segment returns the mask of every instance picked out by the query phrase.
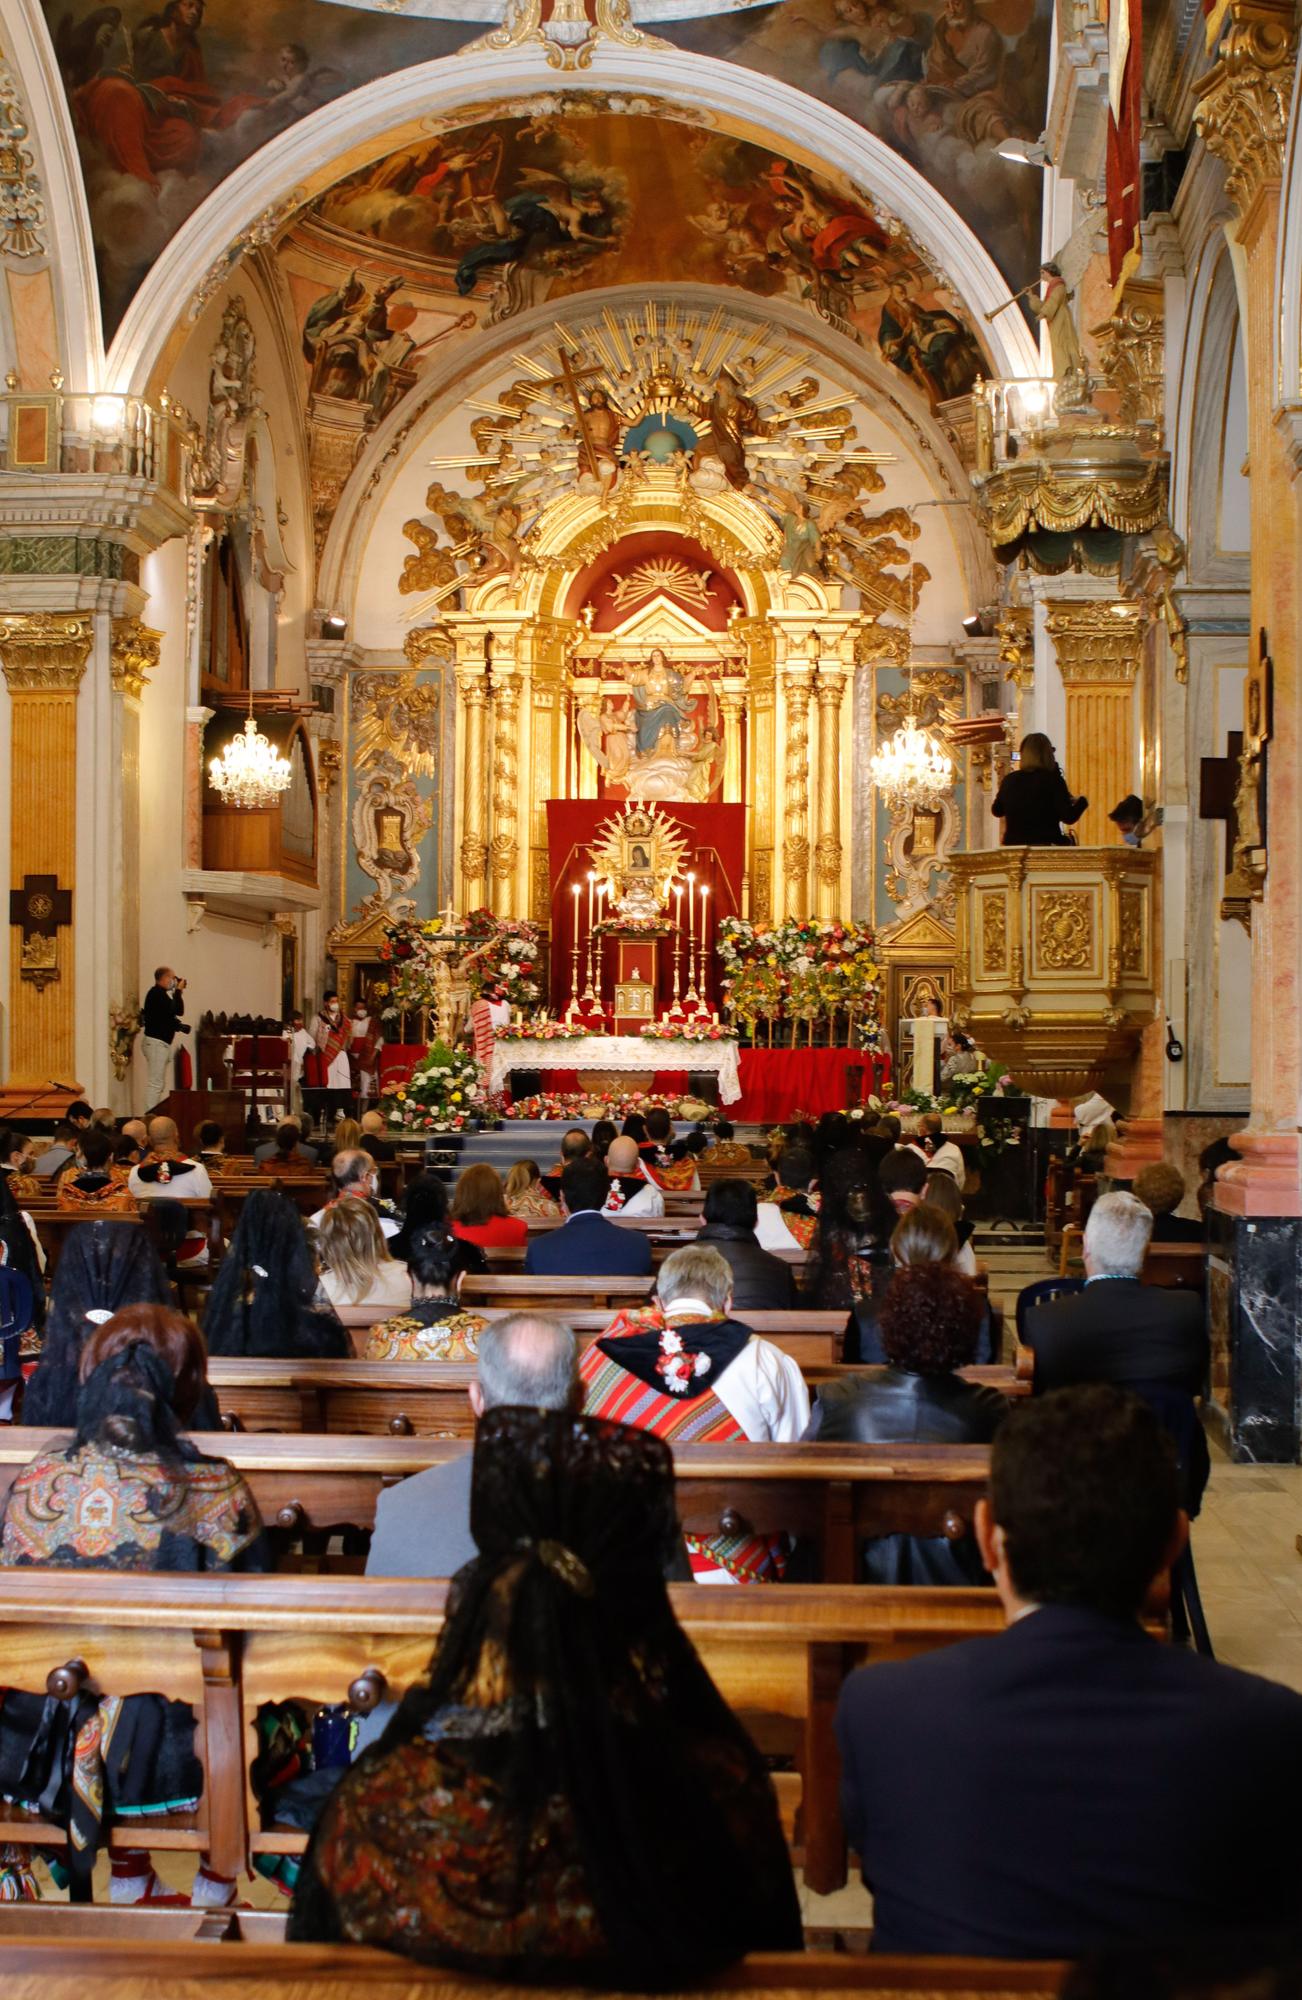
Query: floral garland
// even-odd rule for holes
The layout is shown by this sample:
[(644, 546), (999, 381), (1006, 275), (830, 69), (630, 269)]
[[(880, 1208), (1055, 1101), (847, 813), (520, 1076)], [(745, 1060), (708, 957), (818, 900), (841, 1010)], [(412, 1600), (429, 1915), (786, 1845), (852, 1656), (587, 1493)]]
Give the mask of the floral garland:
[(676, 1024), (671, 1022), (657, 1021), (645, 1025), (640, 1031), (642, 1038), (664, 1041), (682, 1041), (692, 1043), (713, 1043), (736, 1040), (733, 1030), (716, 1022), (687, 1022)]
[(374, 989), (385, 1001), (381, 1018), (391, 1020), (404, 1013), (422, 1014), (434, 1010), (439, 1000), (438, 966), (449, 958), (448, 945), (454, 945), (473, 998), (483, 997), (523, 1008), (537, 1004), (542, 990), (537, 979), (541, 950), (536, 926), (524, 921), (500, 918), (484, 907), (446, 926), (437, 918), (420, 923), (400, 922), (387, 926), (378, 953), (391, 972), (387, 987)]
[(477, 1115), (484, 1093), (484, 1070), (468, 1052), (450, 1050), (445, 1043), (435, 1041), (413, 1070), (407, 1083), (385, 1100), (387, 1124), (418, 1132), (451, 1132), (463, 1130), (470, 1117)]
[(468, 914), (465, 927), (473, 949), (465, 967), (473, 995), (523, 1008), (537, 1003), (542, 990), (536, 976), (540, 968), (541, 950), (538, 928), (529, 921), (498, 917), (484, 906)]
[(542, 1092), (502, 1106), (502, 1116), (511, 1119), (572, 1122), (576, 1119), (605, 1118), (621, 1120), (633, 1112), (643, 1112), (652, 1107), (667, 1108), (675, 1118), (696, 1120), (709, 1114), (709, 1106), (699, 1099), (633, 1091), (596, 1093), (570, 1092)]
[(673, 934), (675, 926), (667, 917), (643, 918), (624, 918), (615, 916), (601, 919), (592, 926), (592, 934), (595, 939), (613, 936), (625, 938), (656, 938), (667, 937)]
[(787, 1016), (808, 1019), (822, 1012), (854, 1011), (874, 1024), (880, 1012), (881, 982), (873, 934), (870, 928), (846, 921), (790, 918), (775, 926), (733, 917), (722, 920), (716, 934), (716, 950), (723, 969), (725, 994), (734, 1017), (751, 1021)]
[(561, 1020), (543, 1019), (536, 1021), (510, 1025), (496, 1031), (496, 1040), (505, 1042), (574, 1040), (586, 1038), (591, 1031), (582, 1025), (570, 1025)]

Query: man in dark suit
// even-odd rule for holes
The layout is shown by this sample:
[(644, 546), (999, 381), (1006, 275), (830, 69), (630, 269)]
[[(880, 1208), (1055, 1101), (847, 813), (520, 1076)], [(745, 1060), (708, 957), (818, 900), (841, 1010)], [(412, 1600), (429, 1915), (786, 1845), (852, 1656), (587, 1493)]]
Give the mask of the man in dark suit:
[(645, 1275), (652, 1271), (650, 1240), (638, 1230), (621, 1228), (600, 1213), (610, 1191), (610, 1178), (603, 1164), (590, 1154), (568, 1164), (561, 1177), (561, 1195), (568, 1219), (562, 1227), (530, 1238), (523, 1267), (527, 1274), (569, 1276)]
[(870, 1666), (849, 1677), (837, 1713), (846, 1831), (874, 1896), (874, 1947), (885, 1952), (1058, 1959), (1106, 1948), (1203, 1944), (1293, 1922), (1302, 1863), (1302, 1817), (1295, 1808), (1302, 1771), (1302, 1695), (1148, 1636), (1138, 1618), (1149, 1589), (1182, 1548), (1187, 1530), (1173, 1450), (1150, 1410), (1134, 1395), (1099, 1384), (1063, 1391), (1012, 1411), (993, 1442), (990, 1498), (976, 1504), (976, 1536), (1005, 1608), (1008, 1629), (906, 1662)]
[(757, 1240), (758, 1200), (752, 1183), (742, 1180), (724, 1180), (713, 1183), (706, 1193), (703, 1205), (703, 1225), (696, 1240), (717, 1250), (732, 1270), (734, 1307), (743, 1310), (790, 1310), (797, 1304), (791, 1266), (762, 1247)]
[(1139, 1279), (1153, 1224), (1150, 1211), (1131, 1193), (1114, 1193), (1101, 1198), (1092, 1209), (1084, 1234), (1085, 1288), (1028, 1311), (1025, 1342), (1035, 1353), (1035, 1393), (1085, 1382), (1159, 1386), (1195, 1394), (1201, 1391), (1209, 1362), (1202, 1299), (1194, 1292), (1142, 1285)]

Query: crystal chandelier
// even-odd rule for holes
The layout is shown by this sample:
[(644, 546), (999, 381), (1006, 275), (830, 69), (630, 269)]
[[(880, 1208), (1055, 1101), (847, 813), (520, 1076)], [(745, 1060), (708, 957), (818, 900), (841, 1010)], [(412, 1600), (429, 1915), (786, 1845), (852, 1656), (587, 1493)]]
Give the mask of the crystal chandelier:
[(953, 785), (954, 763), (930, 732), (919, 724), (913, 699), (913, 658), (912, 633), (916, 606), (913, 567), (910, 563), (910, 595), (907, 634), (908, 681), (907, 710), (899, 729), (870, 756), (870, 771), (873, 783), (891, 812), (912, 808), (935, 812)]
[(237, 808), (256, 809), (275, 805), (291, 784), (293, 775), (291, 765), (259, 731), (252, 712), (252, 693), (251, 689), (249, 711), (242, 732), (227, 743), (221, 756), (210, 759), (208, 780), (225, 802)]
[(916, 716), (910, 712), (890, 739), (872, 755), (870, 765), (873, 783), (891, 812), (911, 806), (930, 811), (937, 810), (953, 783), (953, 762), (926, 730), (919, 726)]

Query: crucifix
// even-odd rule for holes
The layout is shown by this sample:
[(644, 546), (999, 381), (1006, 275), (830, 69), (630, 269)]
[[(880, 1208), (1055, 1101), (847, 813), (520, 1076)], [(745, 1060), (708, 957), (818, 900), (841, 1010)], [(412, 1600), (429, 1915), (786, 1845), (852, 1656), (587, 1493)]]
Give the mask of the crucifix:
[(560, 375), (530, 386), (539, 390), (547, 388), (564, 389), (572, 406), (580, 444), (580, 460), (586, 462), (587, 469), (595, 479), (601, 476), (599, 461), (591, 440), (587, 422), (587, 413), (580, 398), (579, 383), (601, 375), (604, 371), (596, 364), (575, 369), (568, 350), (562, 350), (560, 357)]
[(24, 876), (22, 886), (10, 892), (10, 923), (22, 930), (21, 977), (37, 986), (38, 991), (60, 977), (58, 958), (58, 930), (72, 923), (72, 892), (60, 887), (56, 875), (29, 875)]

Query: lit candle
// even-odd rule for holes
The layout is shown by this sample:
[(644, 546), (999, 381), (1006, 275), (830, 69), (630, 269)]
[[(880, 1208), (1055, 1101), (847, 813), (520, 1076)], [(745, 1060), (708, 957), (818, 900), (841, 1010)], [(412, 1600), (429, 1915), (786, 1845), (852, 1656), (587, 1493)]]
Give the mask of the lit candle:
[(706, 905), (710, 890), (709, 885), (703, 883), (699, 891), (700, 903), (700, 946), (699, 985), (703, 1000), (707, 982), (706, 947)]
[(675, 884), (673, 891), (675, 899), (675, 924), (677, 929), (681, 930), (681, 908), (682, 884)]
[(591, 934), (594, 918), (594, 887), (596, 878), (594, 871), (589, 870), (587, 874), (588, 892), (588, 929)]
[(689, 872), (686, 877), (688, 892), (688, 923), (689, 949), (691, 949), (694, 941), (694, 892), (695, 876), (694, 872)]

